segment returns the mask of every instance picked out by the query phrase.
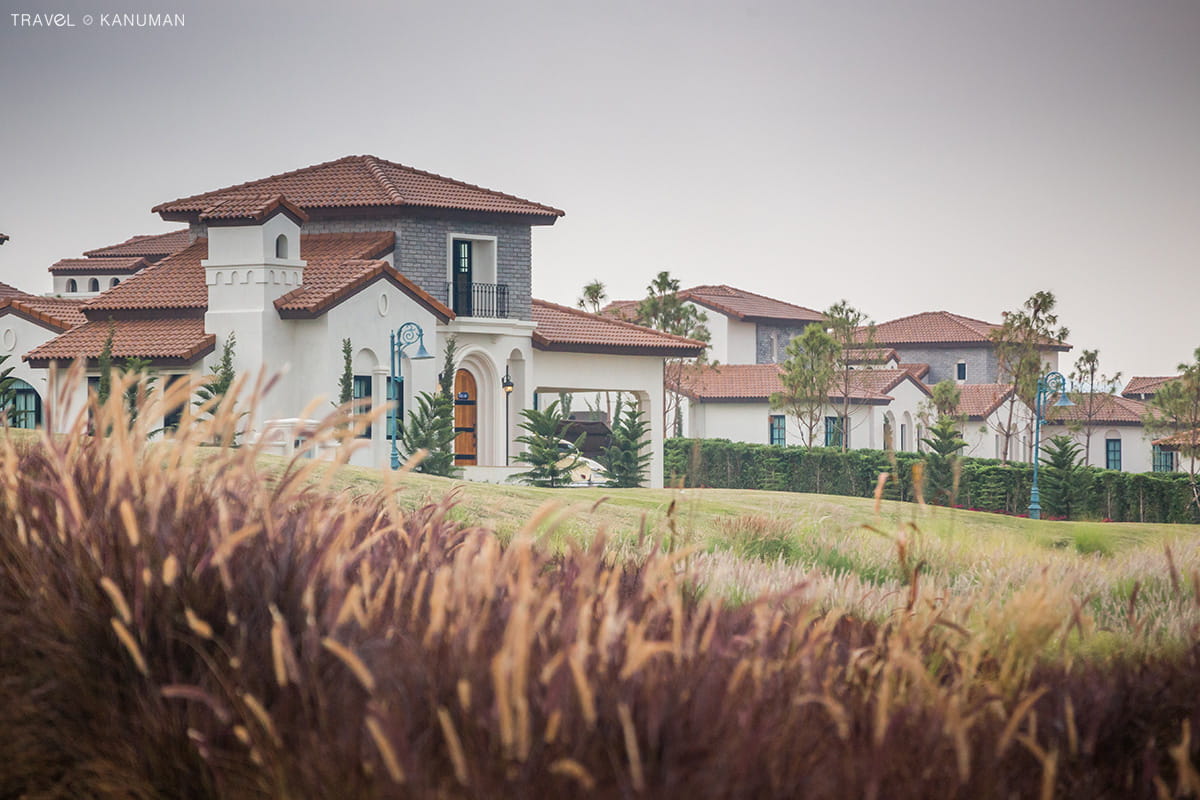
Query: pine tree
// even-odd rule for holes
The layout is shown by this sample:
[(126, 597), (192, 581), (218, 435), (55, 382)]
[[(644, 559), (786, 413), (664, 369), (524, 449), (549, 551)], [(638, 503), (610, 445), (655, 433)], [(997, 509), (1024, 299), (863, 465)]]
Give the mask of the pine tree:
[(132, 379), (125, 389), (124, 400), (131, 424), (137, 420), (140, 408), (148, 396), (156, 379), (152, 374), (150, 368), (151, 362), (148, 358), (136, 357), (125, 358), (122, 368), (122, 375)]
[(820, 423), (836, 378), (836, 365), (839, 348), (836, 340), (819, 325), (808, 325), (800, 335), (789, 342), (786, 349), (787, 359), (781, 365), (780, 380), (784, 389), (771, 395), (770, 404), (773, 409), (782, 410), (795, 417), (804, 437), (805, 446), (810, 448), (816, 445), (816, 428)]
[(339, 383), (339, 405), (344, 407), (353, 400), (354, 378), (351, 340), (345, 337), (342, 342), (343, 367)]
[(622, 488), (640, 487), (644, 482), (651, 458), (651, 453), (645, 442), (649, 429), (649, 425), (640, 409), (634, 404), (624, 405), (622, 397), (618, 394), (610, 447), (606, 448), (600, 461), (605, 468), (612, 486)]
[(115, 332), (115, 325), (110, 318), (107, 334), (97, 361), (99, 376), (97, 387), (97, 400), (100, 405), (104, 405), (107, 401), (111, 392), (113, 357), (113, 343)]
[(400, 432), (399, 448), (406, 460), (422, 449), (427, 451), (425, 458), (414, 468), (415, 472), (452, 478), (458, 471), (454, 461), (454, 446), (455, 434), (453, 420), (453, 402), (440, 393), (421, 392), (415, 399), (416, 407), (409, 415)]
[[(236, 342), (235, 334), (231, 332), (225, 342), (219, 362), (207, 381), (196, 390), (197, 400), (195, 404), (199, 406), (211, 401), (207, 413), (216, 418), (226, 395), (231, 389), (236, 377), (233, 361)], [(219, 432), (214, 432), (214, 444), (220, 444), (224, 436)], [(236, 433), (230, 431), (231, 441), (236, 437)]]
[(579, 463), (577, 454), (587, 434), (581, 435), (574, 444), (572, 452), (564, 452), (560, 444), (559, 430), (565, 419), (558, 401), (552, 401), (545, 410), (525, 409), (520, 413), (525, 419), (519, 426), (527, 432), (514, 440), (526, 446), (526, 450), (516, 457), (516, 461), (530, 465), (530, 470), (512, 476), (533, 485), (553, 488), (561, 485), (567, 481), (569, 474)]
[(1087, 474), (1079, 466), (1080, 445), (1067, 435), (1058, 435), (1051, 438), (1043, 446), (1040, 461), (1044, 466), (1041, 479), (1041, 502), (1047, 515), (1070, 519), (1082, 501), (1086, 490)]
[(930, 450), (926, 457), (925, 475), (929, 490), (926, 495), (935, 502), (944, 501), (947, 505), (952, 504), (955, 499), (955, 474), (961, 449), (967, 444), (960, 436), (957, 419), (943, 414), (928, 431), (930, 436), (922, 440)]

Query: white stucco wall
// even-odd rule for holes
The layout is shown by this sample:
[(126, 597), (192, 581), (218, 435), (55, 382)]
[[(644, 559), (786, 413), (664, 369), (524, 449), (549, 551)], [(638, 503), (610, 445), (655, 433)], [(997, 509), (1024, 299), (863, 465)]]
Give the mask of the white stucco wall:
[[(1117, 439), (1121, 440), (1121, 471), (1134, 473), (1151, 472), (1153, 468), (1152, 441), (1160, 436), (1148, 434), (1142, 425), (1106, 425), (1099, 422), (1093, 429), (1090, 444), (1090, 465), (1099, 468), (1107, 468), (1107, 439)], [(1062, 434), (1066, 434), (1079, 444), (1081, 448), (1085, 446), (1085, 432), (1071, 432), (1066, 426), (1043, 423), (1042, 430), (1042, 440), (1043, 444), (1051, 437)], [(1083, 464), (1083, 453), (1079, 458)]]
[(708, 318), (705, 324), (711, 335), (707, 354), (709, 359), (718, 363), (735, 364), (756, 364), (757, 330), (755, 324), (741, 321), (695, 303), (687, 303)]

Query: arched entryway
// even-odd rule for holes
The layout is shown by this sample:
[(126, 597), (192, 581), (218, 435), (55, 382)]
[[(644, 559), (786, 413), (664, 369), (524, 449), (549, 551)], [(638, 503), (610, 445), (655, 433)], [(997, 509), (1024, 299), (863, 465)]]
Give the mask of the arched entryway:
[(460, 368), (456, 371), (454, 383), (455, 415), (455, 464), (461, 466), (476, 466), (479, 460), (479, 440), (478, 436), (479, 414), (479, 401), (478, 384), (470, 369)]

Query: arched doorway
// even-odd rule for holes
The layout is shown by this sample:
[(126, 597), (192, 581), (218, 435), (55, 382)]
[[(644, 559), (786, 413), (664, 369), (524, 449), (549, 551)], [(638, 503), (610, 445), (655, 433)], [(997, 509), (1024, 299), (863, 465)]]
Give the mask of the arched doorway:
[(478, 392), (476, 379), (470, 371), (461, 368), (456, 371), (454, 385), (455, 413), (455, 464), (462, 466), (475, 466), (478, 462)]

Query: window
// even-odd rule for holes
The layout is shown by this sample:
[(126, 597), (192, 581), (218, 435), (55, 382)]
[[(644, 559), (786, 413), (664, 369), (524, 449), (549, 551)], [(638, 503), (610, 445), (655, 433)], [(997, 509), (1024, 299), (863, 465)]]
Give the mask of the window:
[(100, 289), (100, 284), (98, 278), (91, 278), (89, 281), (89, 292), (99, 293)]
[(472, 316), (473, 285), (473, 244), (472, 240), (454, 239), (453, 244), (452, 263), (453, 309), (457, 315), (466, 316)]
[(900, 425), (900, 452), (910, 452), (910, 445), (908, 439), (908, 428), (907, 424), (902, 422)]
[[(174, 431), (178, 429), (182, 419), (184, 408), (185, 405), (181, 404), (173, 407), (164, 409), (163, 428), (166, 430)], [(164, 386), (164, 393), (169, 392), (175, 384), (179, 381), (188, 379), (185, 375), (167, 375)]]
[[(355, 414), (368, 414), (372, 407), (372, 377), (356, 375), (353, 378), (353, 408)], [(359, 434), (359, 438), (370, 438), (372, 434), (372, 427), (368, 425), (363, 432)]]
[(956, 366), (956, 379), (959, 381), (965, 381), (967, 378), (967, 364), (963, 361), (959, 361)]
[(282, 234), (276, 237), (275, 246), (275, 257), (279, 259), (285, 259), (289, 258), (289, 244), (286, 235)]
[(785, 435), (785, 415), (769, 415), (769, 445), (775, 445), (782, 446), (786, 444)]
[(72, 278), (67, 280), (66, 287), (66, 293), (74, 293), (78, 292), (78, 285), (76, 280)]
[(110, 288), (115, 287), (120, 283), (120, 282), (119, 278), (113, 277), (110, 281)]
[(1152, 445), (1152, 468), (1153, 472), (1174, 472), (1176, 468), (1175, 465), (1175, 452), (1168, 450), (1164, 450), (1160, 445)]
[(827, 416), (825, 419), (825, 446), (830, 447), (841, 447), (843, 442), (844, 425), (843, 424), (844, 418), (836, 416)]
[(15, 379), (11, 386), (14, 393), (13, 404), (8, 417), (8, 425), (15, 428), (32, 429), (42, 425), (42, 406), (41, 399), (34, 388), (23, 380)]
[(1106, 448), (1106, 468), (1110, 470), (1121, 470), (1121, 447), (1122, 441), (1118, 438), (1114, 439), (1110, 438), (1105, 440)]

